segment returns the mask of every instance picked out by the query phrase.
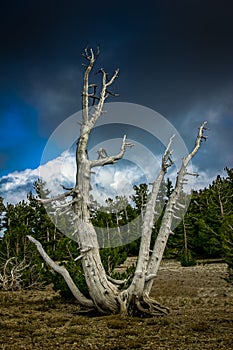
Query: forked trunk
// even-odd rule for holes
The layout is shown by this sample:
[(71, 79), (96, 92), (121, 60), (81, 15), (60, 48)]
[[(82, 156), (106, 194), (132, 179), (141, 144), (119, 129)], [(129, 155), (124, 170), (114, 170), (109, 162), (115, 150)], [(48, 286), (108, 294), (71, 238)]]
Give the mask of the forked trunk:
[[(118, 287), (127, 281), (115, 280), (106, 274), (100, 256), (97, 235), (90, 218), (90, 177), (92, 168), (114, 163), (123, 158), (126, 148), (133, 146), (126, 141), (126, 135), (123, 139), (120, 152), (114, 156), (107, 156), (107, 152), (99, 152), (98, 160), (89, 160), (87, 154), (87, 146), (90, 132), (101, 114), (104, 102), (110, 93), (108, 89), (117, 77), (118, 69), (109, 81), (105, 71), (101, 68), (102, 80), (102, 88), (98, 97), (96, 94), (96, 84), (89, 84), (89, 75), (96, 59), (92, 49), (86, 49), (84, 55), (88, 62), (84, 76), (84, 83), (82, 96), (83, 118), (79, 138), (77, 143), (76, 158), (77, 167), (75, 187), (54, 198), (48, 199), (39, 199), (43, 203), (51, 203), (72, 196), (72, 201), (67, 204), (74, 211), (74, 228), (73, 237), (78, 243), (82, 265), (89, 293), (90, 299), (85, 297), (74, 283), (67, 270), (50, 259), (39, 242), (29, 235), (28, 237), (36, 246), (39, 252), (49, 266), (62, 275), (73, 294), (80, 304), (86, 307), (94, 307), (100, 312), (104, 314), (114, 313), (136, 315), (154, 315), (168, 312), (167, 308), (161, 306), (149, 297), (154, 278), (156, 277), (171, 230), (172, 222), (175, 216), (175, 208), (180, 205), (179, 198), (188, 163), (199, 149), (205, 127), (205, 122), (200, 128), (193, 151), (184, 158), (181, 169), (178, 174), (175, 188), (167, 204), (160, 229), (152, 253), (150, 250), (152, 230), (155, 222), (155, 206), (160, 186), (168, 167), (172, 165), (170, 148), (173, 136), (171, 138), (167, 148), (164, 153), (162, 160), (161, 170), (158, 177), (154, 182), (152, 192), (148, 201), (143, 218), (142, 233), (138, 261), (131, 285), (125, 290)], [(91, 98), (94, 106), (94, 113), (89, 111), (89, 102)], [(92, 87), (94, 92), (90, 93)]]

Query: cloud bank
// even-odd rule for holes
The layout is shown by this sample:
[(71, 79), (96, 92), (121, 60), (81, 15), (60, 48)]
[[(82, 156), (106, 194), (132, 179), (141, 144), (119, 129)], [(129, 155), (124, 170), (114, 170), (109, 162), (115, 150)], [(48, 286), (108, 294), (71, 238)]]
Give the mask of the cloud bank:
[[(14, 204), (27, 199), (27, 195), (31, 190), (33, 193), (33, 183), (39, 178), (46, 182), (46, 186), (51, 192), (52, 196), (62, 192), (61, 184), (69, 187), (75, 185), (75, 171), (76, 167), (74, 154), (69, 151), (65, 151), (58, 157), (35, 169), (26, 169), (23, 171), (16, 171), (0, 178), (0, 183), (1, 195), (4, 199), (5, 203), (10, 203)], [(131, 160), (121, 160), (116, 164), (94, 169), (91, 180), (92, 190), (91, 194), (96, 201), (100, 204), (104, 204), (106, 199), (118, 196), (123, 196), (130, 197), (133, 193), (133, 185), (143, 183), (149, 183), (153, 180), (152, 175), (156, 175), (156, 171), (151, 172), (152, 164), (148, 165), (148, 159), (144, 158), (139, 166)], [(208, 186), (216, 178), (216, 174), (208, 170), (200, 170), (197, 166), (193, 166), (193, 171), (199, 174), (199, 178), (191, 178), (186, 188), (187, 192), (193, 189), (197, 190)], [(174, 184), (177, 173), (177, 169), (174, 167), (169, 170), (167, 175)], [(159, 167), (157, 162), (156, 167), (158, 173)]]

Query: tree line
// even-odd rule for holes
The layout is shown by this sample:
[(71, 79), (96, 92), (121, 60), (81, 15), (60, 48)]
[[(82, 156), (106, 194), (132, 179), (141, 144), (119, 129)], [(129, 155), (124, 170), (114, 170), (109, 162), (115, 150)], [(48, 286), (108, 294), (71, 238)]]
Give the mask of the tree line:
[[(7, 290), (30, 288), (41, 288), (53, 282), (54, 289), (60, 291), (63, 296), (71, 296), (69, 289), (61, 276), (53, 272), (43, 261), (33, 244), (27, 239), (27, 235), (31, 235), (41, 242), (48, 255), (55, 261), (66, 267), (74, 281), (84, 295), (88, 293), (81, 263), (77, 258), (77, 243), (67, 237), (54, 225), (42, 203), (38, 202), (37, 197), (47, 198), (49, 193), (44, 182), (39, 180), (34, 184), (35, 194), (30, 192), (27, 197), (27, 201), (22, 201), (14, 205), (9, 203), (4, 204), (4, 200), (0, 197), (1, 234), (0, 239), (0, 289)], [(194, 265), (198, 259), (213, 259), (217, 258), (224, 259), (229, 268), (229, 279), (232, 283), (233, 269), (233, 169), (225, 168), (226, 176), (222, 177), (218, 175), (209, 187), (197, 191), (193, 191), (189, 196), (190, 203), (187, 211), (169, 239), (164, 256), (166, 258), (180, 259), (182, 266)], [(131, 238), (131, 242), (124, 244), (121, 228), (126, 226), (136, 218), (143, 215), (143, 210), (150, 195), (148, 184), (134, 185), (134, 193), (130, 198), (122, 197), (110, 198), (106, 201), (107, 211), (100, 205), (96, 205), (91, 211), (91, 218), (94, 226), (98, 227), (98, 238), (101, 246), (100, 253), (103, 264), (107, 274), (119, 280), (130, 279), (133, 274), (134, 266), (129, 267), (123, 274), (115, 273), (114, 268), (125, 261), (128, 256), (138, 255), (140, 240), (137, 234), (140, 230), (140, 220), (136, 221), (134, 229), (135, 239)], [(172, 182), (168, 178), (161, 188), (159, 198), (167, 200), (173, 191)], [(155, 240), (159, 230), (162, 212), (153, 228), (151, 245)], [(109, 248), (108, 239), (117, 240), (114, 248)], [(108, 233), (101, 237), (101, 228)]]

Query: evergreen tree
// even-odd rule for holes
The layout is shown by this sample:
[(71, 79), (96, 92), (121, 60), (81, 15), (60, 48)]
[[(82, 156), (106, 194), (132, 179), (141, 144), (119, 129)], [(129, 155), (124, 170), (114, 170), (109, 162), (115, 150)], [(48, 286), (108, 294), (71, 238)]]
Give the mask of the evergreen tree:
[(147, 183), (146, 185), (145, 183), (142, 184), (138, 185), (140, 186), (134, 185), (133, 187), (135, 194), (131, 196), (131, 198), (134, 204), (135, 208), (137, 214), (139, 214), (143, 215), (143, 211), (147, 202), (148, 196), (148, 192), (149, 192)]
[(225, 186), (226, 190), (224, 191), (228, 194), (224, 197), (224, 216), (221, 227), (221, 234), (223, 251), (226, 263), (228, 264), (228, 270), (229, 274), (228, 279), (232, 284), (233, 282), (233, 168), (230, 169), (226, 167), (225, 169), (227, 173), (227, 176), (225, 180)]
[[(209, 187), (198, 191), (193, 191), (189, 207), (184, 219), (186, 230), (188, 246), (195, 257), (206, 258), (210, 258), (221, 257), (225, 255), (222, 243), (224, 235), (225, 226), (224, 222), (228, 220), (228, 216), (232, 214), (233, 205), (232, 204), (232, 170), (226, 168), (227, 174), (227, 178), (222, 178), (218, 175)], [(170, 238), (176, 249), (179, 249), (179, 235), (181, 238), (182, 226), (182, 222), (175, 231), (176, 235)]]
[(223, 223), (221, 228), (222, 234), (223, 251), (224, 251), (225, 260), (228, 265), (230, 269), (233, 269), (233, 214), (230, 215), (224, 218)]

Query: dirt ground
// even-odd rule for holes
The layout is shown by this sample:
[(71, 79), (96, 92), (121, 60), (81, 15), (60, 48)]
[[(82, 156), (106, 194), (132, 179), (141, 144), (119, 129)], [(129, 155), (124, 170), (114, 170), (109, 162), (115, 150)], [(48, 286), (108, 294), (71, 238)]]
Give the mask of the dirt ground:
[(130, 349), (152, 350), (157, 349), (197, 350), (210, 349), (233, 349), (233, 288), (223, 279), (226, 274), (226, 264), (209, 264), (183, 268), (178, 263), (169, 261), (162, 263), (152, 294), (158, 301), (170, 308), (170, 314), (162, 317), (144, 319), (127, 317), (111, 316), (99, 317), (81, 312), (77, 305), (62, 302), (58, 296), (50, 290), (42, 291), (0, 292), (0, 349), (8, 350), (19, 349), (65, 349), (103, 349), (107, 350)]

